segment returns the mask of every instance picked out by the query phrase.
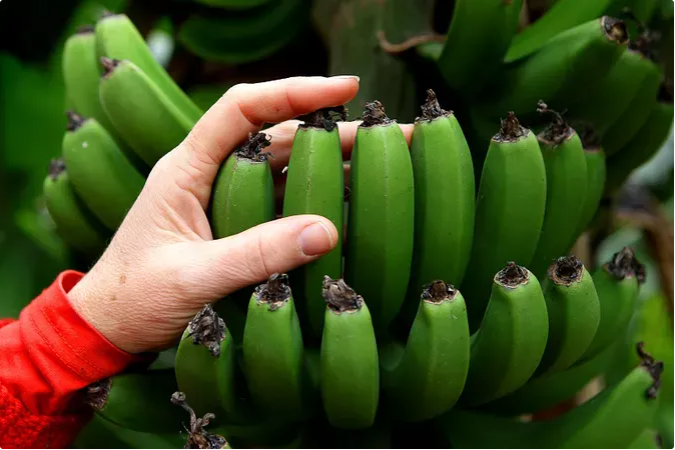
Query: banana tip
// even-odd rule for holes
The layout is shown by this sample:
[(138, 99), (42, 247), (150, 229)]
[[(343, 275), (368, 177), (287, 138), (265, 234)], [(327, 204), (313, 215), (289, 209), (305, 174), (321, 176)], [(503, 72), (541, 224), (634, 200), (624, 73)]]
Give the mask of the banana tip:
[(645, 267), (636, 258), (633, 250), (628, 247), (624, 247), (622, 250), (614, 254), (609, 262), (605, 264), (604, 268), (618, 280), (622, 280), (625, 278), (635, 277), (640, 284), (645, 283), (646, 275)]
[(363, 304), (363, 298), (356, 293), (351, 287), (347, 285), (343, 279), (333, 280), (328, 276), (324, 276), (322, 291), (322, 295), (327, 304), (328, 308), (337, 313), (348, 312), (353, 312), (359, 310)]
[(422, 294), (421, 295), (421, 299), (430, 303), (439, 304), (445, 301), (452, 301), (457, 296), (458, 290), (452, 285), (439, 280), (436, 280), (425, 286)]
[(601, 25), (608, 39), (617, 43), (621, 45), (627, 45), (629, 38), (629, 34), (625, 22), (617, 18), (612, 17), (608, 16), (604, 16), (601, 20)]
[(494, 281), (503, 286), (509, 288), (513, 288), (527, 283), (529, 279), (529, 273), (527, 269), (516, 264), (515, 262), (511, 261), (506, 264), (506, 266), (495, 275)]
[(265, 162), (271, 155), (270, 153), (261, 151), (265, 148), (271, 145), (271, 137), (265, 133), (260, 132), (256, 133), (249, 133), (248, 139), (235, 151), (235, 155), (239, 158), (246, 159), (255, 162)]
[(105, 379), (98, 381), (87, 386), (85, 390), (84, 402), (96, 411), (102, 410), (107, 402), (108, 396), (112, 386), (111, 378), (105, 378)]
[(438, 101), (436, 94), (432, 89), (427, 89), (427, 97), (425, 103), (421, 106), (422, 116), (417, 118), (416, 121), (422, 121), (420, 120), (430, 121), (441, 117), (445, 117), (453, 113), (451, 111), (449, 112), (442, 109)]
[(559, 258), (549, 267), (548, 274), (549, 277), (555, 284), (569, 286), (581, 280), (583, 272), (583, 264), (577, 257), (573, 256), (568, 257), (564, 256)]
[(638, 342), (636, 345), (636, 350), (641, 361), (640, 366), (645, 368), (652, 378), (653, 382), (646, 392), (647, 398), (652, 399), (656, 398), (661, 385), (661, 378), (664, 368), (663, 362), (655, 360), (649, 353), (644, 350), (644, 342)]
[(380, 101), (376, 100), (366, 104), (362, 116), (363, 121), (360, 126), (363, 127), (370, 127), (380, 125), (387, 125), (393, 122), (386, 114), (384, 107)]
[(270, 276), (267, 282), (259, 286), (255, 290), (255, 294), (259, 302), (268, 304), (271, 311), (272, 310), (279, 309), (284, 303), (288, 301), (291, 296), (291, 289), (288, 283), (288, 275), (286, 274), (275, 273)]
[(516, 142), (529, 134), (529, 130), (522, 126), (519, 121), (514, 112), (508, 112), (506, 118), (501, 120), (500, 130), (492, 139), (498, 142)]
[(298, 126), (301, 128), (310, 128), (323, 129), (327, 131), (332, 131), (337, 128), (337, 122), (345, 121), (347, 117), (347, 108), (343, 105), (333, 107), (323, 108), (300, 117), (298, 119), (304, 122)]
[(66, 167), (65, 162), (60, 157), (56, 159), (52, 159), (50, 163), (49, 171), (49, 175), (52, 180), (57, 180), (60, 175), (66, 171)]
[(214, 357), (220, 357), (220, 348), (221, 342), (226, 338), (226, 328), (223, 319), (219, 317), (210, 304), (206, 304), (202, 309), (188, 324), (188, 334), (192, 339), (194, 345), (204, 345)]

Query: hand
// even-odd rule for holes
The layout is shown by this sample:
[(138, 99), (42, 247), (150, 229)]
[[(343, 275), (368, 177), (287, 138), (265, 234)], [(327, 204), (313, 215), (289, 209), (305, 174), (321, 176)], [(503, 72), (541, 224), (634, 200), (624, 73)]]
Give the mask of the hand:
[[(234, 236), (213, 240), (206, 213), (212, 186), (221, 163), (252, 132), (258, 131), (263, 123), (279, 123), (317, 109), (344, 104), (354, 97), (358, 89), (358, 77), (298, 77), (270, 82), (233, 87), (205, 114), (185, 140), (158, 162), (151, 172), (143, 190), (103, 255), (90, 271), (68, 294), (74, 307), (83, 317), (116, 346), (131, 353), (162, 350), (174, 343), (192, 317), (207, 303), (212, 303), (245, 286), (262, 282), (275, 272), (287, 272), (328, 252), (336, 245), (338, 232), (330, 220), (314, 215), (294, 216), (263, 224)], [(273, 171), (278, 174), (287, 163), (297, 122), (287, 122), (264, 131), (272, 137), (272, 145), (267, 149), (276, 156), (271, 161)], [(349, 156), (357, 124), (343, 124), (340, 129), (344, 153)], [(408, 137), (411, 133), (411, 126), (403, 126)]]

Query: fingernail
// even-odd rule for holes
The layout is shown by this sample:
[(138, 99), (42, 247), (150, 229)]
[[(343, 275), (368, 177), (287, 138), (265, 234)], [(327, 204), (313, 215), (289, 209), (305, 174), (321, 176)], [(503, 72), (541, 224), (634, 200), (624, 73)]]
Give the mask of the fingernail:
[(297, 239), (299, 247), (303, 254), (310, 256), (321, 255), (331, 250), (334, 245), (332, 235), (323, 222), (316, 222), (304, 228)]
[(358, 82), (360, 81), (360, 77), (359, 76), (351, 75), (337, 75), (339, 76), (334, 76), (331, 78), (340, 79), (344, 79), (355, 80)]

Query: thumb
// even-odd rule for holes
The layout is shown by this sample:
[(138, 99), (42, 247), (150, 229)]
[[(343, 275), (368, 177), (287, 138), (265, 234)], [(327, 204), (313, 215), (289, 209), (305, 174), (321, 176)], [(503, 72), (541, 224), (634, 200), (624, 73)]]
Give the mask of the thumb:
[(280, 219), (259, 225), (236, 235), (214, 241), (209, 243), (205, 263), (218, 286), (222, 291), (217, 294), (223, 296), (249, 285), (263, 282), (274, 273), (283, 273), (314, 260), (334, 249), (338, 241), (338, 231), (331, 221), (321, 216), (313, 215), (298, 215)]

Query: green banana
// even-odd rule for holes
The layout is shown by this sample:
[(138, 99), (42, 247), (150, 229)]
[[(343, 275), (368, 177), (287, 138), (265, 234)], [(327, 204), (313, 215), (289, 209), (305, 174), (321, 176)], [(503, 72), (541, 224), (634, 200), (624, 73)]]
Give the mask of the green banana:
[(68, 126), (62, 142), (63, 157), (67, 166), (72, 185), (78, 195), (95, 215), (112, 231), (118, 228), (143, 188), (145, 179), (125, 156), (105, 128), (93, 118), (86, 119), (69, 110), (68, 114)]
[(394, 120), (388, 118), (380, 102), (376, 101), (366, 105), (362, 123), (358, 127), (351, 159), (350, 202), (347, 235), (347, 248), (345, 264), (345, 277), (347, 282), (369, 302), (374, 327), (379, 332), (384, 332), (398, 312), (404, 300), (409, 279), (412, 259), (414, 234), (414, 189), (413, 172), (410, 154), (406, 141), (400, 128)]
[(663, 75), (661, 70), (655, 63), (650, 63), (649, 69), (641, 82), (632, 99), (622, 113), (607, 131), (601, 138), (602, 145), (608, 158), (618, 152), (622, 147), (626, 145), (645, 123), (657, 101), (657, 96)]
[(530, 112), (539, 99), (544, 98), (558, 110), (564, 110), (571, 104), (585, 98), (597, 85), (601, 84), (626, 47), (628, 35), (625, 25), (622, 21), (605, 16), (564, 31), (550, 40), (538, 51), (522, 61), (517, 61), (506, 66), (504, 74), (499, 84), (499, 94), (491, 96), (489, 103), (476, 106), (493, 115), (510, 109), (520, 116)]
[[(231, 335), (228, 331), (224, 322), (215, 312), (210, 305), (206, 305), (189, 323), (179, 343), (175, 359), (175, 375), (178, 389), (183, 392), (197, 414), (202, 416), (208, 413), (213, 413), (218, 421), (228, 420), (234, 409), (231, 405), (237, 397), (231, 394), (233, 385), (232, 374), (237, 363)], [(224, 393), (225, 407), (221, 407), (220, 397), (216, 395), (221, 388)], [(219, 379), (217, 375), (224, 375), (224, 379)]]
[(438, 419), (438, 426), (455, 448), (625, 448), (637, 439), (644, 430), (651, 425), (658, 403), (657, 399), (663, 365), (647, 356), (644, 361), (617, 385), (604, 391), (589, 401), (553, 419), (545, 421), (525, 423), (517, 419), (492, 416), (477, 412), (454, 410)]
[(70, 183), (66, 167), (62, 160), (53, 160), (51, 164), (49, 174), (46, 178), (43, 185), (46, 207), (56, 226), (57, 232), (66, 243), (76, 250), (92, 258), (100, 256), (106, 246), (107, 236), (104, 225), (99, 222), (76, 195)]
[(504, 56), (517, 30), (523, 0), (506, 1), (502, 0), (486, 0), (482, 1), (464, 0), (456, 0), (454, 6), (452, 18), (443, 50), (437, 62), (439, 70), (450, 87), (462, 94), (474, 94), (479, 92), (500, 67)]
[(592, 380), (603, 372), (615, 354), (615, 346), (612, 346), (590, 360), (575, 365), (563, 371), (546, 373), (532, 378), (525, 385), (508, 395), (482, 406), (482, 409), (494, 414), (500, 415), (515, 416), (527, 413), (535, 413), (553, 407), (562, 402), (570, 399)]
[[(129, 60), (150, 78), (176, 110), (181, 112), (190, 123), (195, 123), (203, 113), (171, 78), (162, 66), (155, 60), (141, 35), (128, 17), (123, 14), (109, 14), (100, 19), (95, 27), (97, 54), (98, 58), (104, 57), (114, 60)], [(128, 92), (123, 96), (135, 96), (134, 92)]]
[(369, 311), (362, 298), (342, 280), (336, 281), (326, 277), (323, 283), (323, 293), (327, 306), (321, 346), (321, 391), (324, 408), (329, 422), (333, 427), (349, 429), (363, 429), (373, 425), (378, 407), (380, 382), (377, 344)]
[(138, 373), (126, 373), (114, 376), (88, 386), (86, 390), (86, 403), (91, 406), (98, 415), (119, 426), (136, 431), (165, 433), (180, 431), (182, 416), (179, 411), (169, 405), (172, 393), (176, 391), (176, 382), (173, 369), (152, 370)]
[(504, 59), (507, 63), (521, 59), (535, 52), (547, 44), (551, 39), (567, 30), (599, 17), (614, 0), (596, 0), (592, 1), (582, 0), (557, 0), (553, 6), (543, 15), (516, 35), (511, 42)]
[(601, 311), (600, 322), (596, 333), (590, 345), (580, 360), (583, 361), (591, 358), (610, 346), (626, 328), (633, 314), (638, 295), (639, 284), (645, 279), (644, 267), (637, 261), (632, 250), (627, 247), (613, 255), (612, 259), (597, 270), (593, 275), (593, 279), (600, 303)]
[(666, 448), (660, 444), (660, 436), (655, 430), (651, 429), (645, 429), (631, 444), (628, 448), (631, 449), (657, 449)]
[(575, 256), (559, 258), (548, 270), (548, 275), (543, 284), (543, 289), (547, 307), (549, 326), (549, 334), (544, 354), (536, 372), (538, 376), (551, 372), (558, 372), (566, 369), (573, 365), (586, 351), (594, 338), (600, 322), (600, 302), (591, 276), (581, 262)]
[(653, 69), (654, 63), (639, 52), (629, 48), (623, 53), (605, 78), (587, 98), (570, 106), (567, 114), (574, 119), (590, 123), (599, 136), (604, 136), (612, 126), (626, 110), (639, 90), (642, 82)]
[(75, 110), (87, 117), (93, 118), (110, 132), (115, 130), (102, 107), (98, 95), (100, 72), (99, 59), (96, 52), (96, 39), (93, 26), (82, 27), (73, 35), (67, 39), (64, 45), (62, 60), (63, 76), (67, 95)]
[(196, 0), (196, 2), (205, 5), (213, 7), (222, 8), (230, 10), (241, 10), (258, 7), (263, 5), (271, 0)]
[(104, 448), (153, 449), (161, 448), (178, 449), (183, 448), (184, 440), (179, 430), (172, 433), (164, 434), (154, 434), (135, 431), (118, 426), (95, 414), (78, 435), (73, 444), (73, 448), (80, 449)]
[(414, 175), (415, 207), (414, 246), (411, 276), (403, 313), (412, 319), (419, 308), (419, 292), (422, 287), (433, 280), (449, 280), (458, 285), (462, 282), (470, 254), (473, 235), (475, 204), (475, 182), (470, 150), (458, 121), (452, 112), (442, 110), (433, 91), (428, 89), (426, 102), (422, 107), (422, 116), (415, 121), (411, 147), (411, 156)]
[[(600, 204), (605, 189), (606, 171), (606, 158), (603, 149), (598, 145), (593, 144), (588, 146), (584, 142), (584, 155), (586, 163), (586, 189), (587, 193), (573, 240), (583, 233), (591, 222)], [(570, 242), (568, 247), (572, 246), (574, 242)]]
[(188, 17), (180, 27), (177, 40), (191, 52), (204, 59), (229, 64), (242, 64), (266, 58), (284, 47), (297, 37), (307, 24), (310, 10), (303, 0), (277, 0), (269, 5), (249, 11), (234, 12), (228, 11), (226, 15), (216, 15), (211, 9), (204, 14), (196, 14)]
[(171, 402), (175, 405), (180, 407), (190, 415), (189, 427), (185, 427), (187, 432), (186, 442), (183, 448), (190, 449), (231, 449), (230, 445), (222, 435), (206, 431), (205, 428), (215, 418), (213, 414), (209, 413), (199, 417), (186, 401), (186, 396), (183, 392), (177, 391), (171, 395)]
[(546, 201), (546, 170), (535, 134), (521, 126), (513, 113), (509, 113), (507, 119), (503, 120), (500, 131), (492, 138), (483, 167), (477, 198), (475, 224), (471, 256), (464, 281), (460, 288), (468, 302), (469, 321), (473, 331), (481, 321), (488, 302), (491, 283), (495, 273), (508, 261), (512, 260), (520, 264), (527, 265), (534, 254), (544, 218)]
[(610, 193), (618, 190), (632, 172), (646, 162), (659, 150), (666, 140), (673, 127), (673, 106), (672, 102), (657, 102), (653, 107), (646, 121), (630, 140), (607, 161), (607, 189)]
[(311, 384), (304, 366), (304, 346), (300, 326), (287, 276), (283, 274), (273, 274), (266, 283), (257, 287), (250, 300), (243, 340), (243, 361), (247, 384), (254, 403), (266, 416), (281, 418), (286, 420), (301, 419), (306, 416), (309, 397), (308, 388)]
[(507, 266), (496, 274), (493, 281), (491, 297), (479, 330), (472, 336), (470, 365), (465, 387), (460, 400), (466, 406), (477, 406), (496, 399), (512, 392), (525, 384), (535, 372), (545, 351), (548, 335), (548, 322), (546, 304), (539, 282), (533, 274), (525, 268), (510, 262)]
[(463, 390), (469, 366), (470, 354), (470, 338), (465, 303), (461, 293), (451, 285), (438, 280), (425, 287), (419, 303), (419, 309), (409, 335), (405, 349), (398, 349), (389, 357), (382, 351), (381, 359), (382, 371), (382, 382), (388, 404), (392, 409), (391, 413), (397, 420), (418, 422), (430, 419), (447, 411), (455, 404)]
[(106, 71), (99, 84), (99, 92), (101, 103), (117, 132), (132, 149), (150, 168), (163, 156), (182, 142), (196, 122), (191, 119), (175, 106), (160, 87), (134, 63), (128, 60), (114, 60), (103, 57), (102, 62)]
[[(344, 172), (339, 134), (334, 118), (336, 112), (341, 121), (346, 117), (344, 108), (330, 108), (315, 112), (304, 118), (305, 122), (299, 126), (294, 139), (288, 168), (283, 206), (283, 216), (303, 214), (318, 214), (332, 221), (337, 230), (343, 230), (344, 198)], [(325, 274), (334, 278), (340, 278), (342, 271), (342, 233), (338, 233), (338, 243), (332, 251), (319, 259), (295, 270), (291, 275), (291, 285), (299, 311), (307, 316), (312, 331), (315, 336), (320, 337), (322, 332), (325, 309), (325, 303), (321, 295), (321, 283)]]
[(551, 263), (559, 256), (567, 253), (569, 244), (576, 236), (576, 225), (582, 217), (587, 188), (586, 162), (581, 141), (577, 133), (564, 120), (561, 115), (549, 109), (541, 100), (538, 104), (538, 112), (554, 114), (554, 121), (537, 136), (546, 169), (546, 204), (544, 218), (537, 246), (529, 266), (530, 270), (541, 279), (546, 278), (546, 272)]

